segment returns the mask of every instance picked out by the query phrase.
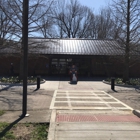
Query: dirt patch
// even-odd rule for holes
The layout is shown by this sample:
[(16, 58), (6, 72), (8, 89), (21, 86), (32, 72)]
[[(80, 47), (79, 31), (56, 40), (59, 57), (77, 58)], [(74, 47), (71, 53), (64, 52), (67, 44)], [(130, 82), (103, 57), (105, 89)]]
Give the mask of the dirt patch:
[[(1, 123), (0, 126), (1, 133), (0, 134), (0, 139), (3, 140), (10, 140), (8, 139), (13, 140), (37, 140), (42, 139), (40, 140), (45, 140), (47, 139), (48, 129), (48, 125), (46, 124), (28, 124), (30, 123), (23, 124), (19, 124), (13, 125), (11, 129), (9, 130), (7, 130), (7, 127), (8, 128), (10, 124), (5, 123)], [(5, 131), (6, 130), (6, 133)]]
[(14, 136), (18, 139), (23, 139), (24, 138), (26, 140), (27, 139), (28, 140), (29, 138), (30, 140), (33, 134), (32, 133), (35, 129), (34, 125), (32, 124), (29, 125), (25, 124), (26, 125), (22, 124), (18, 124), (18, 125), (12, 128), (11, 131), (12, 131)]

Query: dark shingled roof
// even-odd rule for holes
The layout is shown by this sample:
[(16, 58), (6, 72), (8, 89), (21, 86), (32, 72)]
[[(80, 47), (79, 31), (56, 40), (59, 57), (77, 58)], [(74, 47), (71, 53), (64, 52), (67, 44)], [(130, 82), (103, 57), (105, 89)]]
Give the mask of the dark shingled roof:
[[(35, 38), (29, 38), (29, 53), (46, 54), (56, 54), (75, 55), (124, 55), (124, 49), (121, 47), (120, 46), (118, 42), (114, 40), (103, 40), (85, 39), (53, 39)], [(14, 49), (13, 47), (4, 49), (2, 49), (1, 48), (0, 53), (6, 54), (5, 53), (9, 54), (10, 53), (20, 53), (20, 45), (18, 45), (18, 49)], [(135, 52), (132, 53), (138, 55), (140, 54), (136, 52)], [(15, 48), (17, 48), (16, 46)]]
[[(124, 51), (120, 47), (120, 45), (116, 42), (118, 41), (110, 40), (102, 40), (84, 39), (44, 39), (34, 38), (30, 38), (29, 41), (32, 45), (33, 47), (38, 46), (36, 50), (36, 53), (45, 54), (62, 54), (79, 55), (122, 55)], [(34, 49), (31, 50), (34, 52)]]

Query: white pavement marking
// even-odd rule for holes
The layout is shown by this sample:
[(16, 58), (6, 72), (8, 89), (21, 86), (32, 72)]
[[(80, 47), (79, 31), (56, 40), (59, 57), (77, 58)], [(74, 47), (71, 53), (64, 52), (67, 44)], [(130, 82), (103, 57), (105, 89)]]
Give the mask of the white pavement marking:
[[(72, 110), (77, 109), (81, 110), (79, 109), (84, 110), (82, 109), (87, 110), (92, 110), (90, 109), (99, 110), (111, 110), (113, 108), (109, 107), (111, 108), (107, 107), (80, 107), (76, 106), (78, 107), (73, 107), (69, 108), (69, 107), (60, 106), (58, 107), (53, 107), (53, 109), (58, 109), (63, 110), (68, 109), (69, 110), (74, 109)], [(122, 110), (126, 109), (127, 108), (122, 108)]]
[[(67, 99), (67, 101), (70, 109), (72, 107), (71, 104), (69, 97), (69, 95), (68, 91), (66, 91)], [(60, 101), (60, 102), (64, 102), (62, 101)], [(58, 101), (58, 102), (59, 102), (59, 101)]]
[(123, 105), (127, 108), (131, 110), (132, 110), (134, 109), (130, 107), (124, 103), (112, 96), (103, 91), (105, 94), (109, 96), (115, 100), (119, 103)]
[[(69, 107), (70, 105), (71, 107), (71, 103), (90, 103), (88, 104), (93, 103), (102, 104), (103, 103), (110, 107), (112, 106), (108, 105), (109, 103), (114, 104), (121, 104), (118, 102), (113, 102), (99, 101), (70, 101), (68, 98), (68, 101), (55, 101), (57, 103), (67, 103), (68, 102), (69, 105), (70, 103)], [(100, 99), (100, 98), (99, 97), (99, 99)]]
[[(69, 99), (70, 98), (81, 99), (99, 99), (100, 97), (81, 97), (80, 95), (80, 98), (78, 97), (73, 96), (69, 96)], [(62, 98), (68, 98), (68, 97), (62, 96), (60, 97), (56, 97), (57, 99)], [(110, 97), (102, 97), (104, 99), (110, 99)], [(86, 94), (85, 96), (87, 96)]]
[[(111, 107), (108, 102), (104, 102), (103, 98), (99, 97), (99, 95), (94, 93), (95, 92), (91, 93), (100, 99), (99, 100), (101, 100), (107, 107), (111, 108)], [(99, 101), (99, 102), (100, 102), (101, 101)]]
[(50, 109), (68, 109), (72, 110), (77, 109), (85, 109), (108, 110), (133, 110), (132, 108), (122, 102), (110, 95), (103, 91), (85, 90), (79, 91), (81, 90), (76, 91), (78, 90), (72, 91), (74, 90), (67, 91), (69, 90), (55, 90), (53, 98), (51, 104)]
[[(81, 106), (83, 107), (76, 106), (78, 107), (73, 107), (69, 108), (69, 107), (60, 106), (58, 107), (53, 107), (53, 109), (66, 110), (66, 109), (69, 110), (77, 110), (75, 109), (84, 110), (93, 110), (91, 109), (96, 110), (116, 110), (112, 107), (85, 107)], [(118, 110), (128, 110), (126, 111), (131, 110), (126, 108), (127, 107), (117, 107)]]
[(53, 97), (51, 102), (50, 109), (53, 109), (56, 97), (57, 90), (55, 90)]
[(126, 111), (121, 110), (117, 111), (118, 110), (106, 110), (108, 111), (104, 110), (58, 110), (57, 112), (60, 114), (86, 114), (84, 113), (89, 114), (95, 114), (93, 115), (98, 114), (98, 115), (101, 114), (107, 114), (105, 115), (110, 114), (112, 114), (112, 112), (115, 116), (115, 114), (124, 115), (129, 115), (127, 114), (131, 115), (130, 114), (132, 115), (132, 111), (129, 110), (129, 111), (124, 110)]

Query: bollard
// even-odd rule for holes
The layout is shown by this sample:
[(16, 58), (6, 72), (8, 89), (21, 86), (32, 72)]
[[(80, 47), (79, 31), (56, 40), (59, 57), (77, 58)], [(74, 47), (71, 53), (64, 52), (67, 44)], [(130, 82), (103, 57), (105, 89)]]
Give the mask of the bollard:
[(40, 87), (40, 76), (37, 76), (37, 89), (41, 88)]
[(113, 76), (111, 79), (111, 89), (114, 90), (115, 90), (115, 78)]

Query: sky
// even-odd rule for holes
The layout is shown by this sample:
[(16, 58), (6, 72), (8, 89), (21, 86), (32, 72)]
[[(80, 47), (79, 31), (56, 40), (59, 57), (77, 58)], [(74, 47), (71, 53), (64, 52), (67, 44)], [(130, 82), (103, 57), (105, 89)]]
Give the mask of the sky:
[(107, 6), (110, 2), (112, 0), (78, 0), (81, 4), (89, 7), (90, 8), (94, 9), (94, 12), (98, 12), (100, 9), (101, 8)]

